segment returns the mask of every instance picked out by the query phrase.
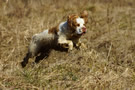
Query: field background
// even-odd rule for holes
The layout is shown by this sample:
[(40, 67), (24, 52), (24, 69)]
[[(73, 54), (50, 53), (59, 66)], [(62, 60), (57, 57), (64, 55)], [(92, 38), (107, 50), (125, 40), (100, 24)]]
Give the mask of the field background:
[[(135, 90), (135, 0), (0, 0), (0, 90), (16, 90), (14, 89), (28, 90), (32, 89), (37, 90), (66, 90), (95, 90)], [(87, 25), (88, 32), (81, 39), (86, 45), (88, 49), (84, 50), (78, 50), (74, 49), (71, 53), (63, 52), (53, 50), (48, 58), (43, 60), (38, 64), (34, 64), (34, 59), (33, 57), (25, 68), (21, 68), (20, 63), (26, 54), (29, 43), (33, 34), (41, 32), (45, 29), (52, 27), (56, 25), (61, 21), (65, 21), (68, 15), (74, 13), (79, 13), (84, 10), (87, 10), (89, 15), (89, 21)]]

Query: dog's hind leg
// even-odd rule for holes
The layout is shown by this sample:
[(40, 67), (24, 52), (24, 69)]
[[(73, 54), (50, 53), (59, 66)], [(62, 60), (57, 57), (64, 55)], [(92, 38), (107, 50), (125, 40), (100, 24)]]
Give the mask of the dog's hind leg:
[(40, 55), (36, 57), (35, 62), (35, 63), (39, 63), (39, 61), (45, 59), (43, 58), (48, 58), (51, 51), (49, 48), (48, 50), (46, 50), (40, 53)]
[(28, 52), (21, 63), (21, 65), (23, 68), (27, 65), (28, 61), (31, 56), (31, 54), (32, 53)]
[(39, 47), (36, 43), (32, 42), (30, 43), (32, 44), (30, 44), (28, 52), (21, 63), (22, 67), (25, 67), (27, 65), (29, 58), (31, 58), (37, 55), (39, 51)]

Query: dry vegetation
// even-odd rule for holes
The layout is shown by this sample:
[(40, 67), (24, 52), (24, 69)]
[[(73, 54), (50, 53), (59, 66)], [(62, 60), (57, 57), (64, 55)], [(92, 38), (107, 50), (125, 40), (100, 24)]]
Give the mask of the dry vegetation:
[[(54, 90), (63, 90), (67, 89), (74, 90), (72, 89), (81, 90), (94, 90), (92, 89), (101, 90), (135, 90), (135, 4), (134, 0), (0, 0), (0, 89), (4, 90), (9, 89), (13, 90), (18, 89), (24, 90), (28, 89), (32, 89), (39, 90), (37, 89)], [(27, 67), (23, 68), (20, 67), (20, 63), (25, 55), (30, 41), (33, 34), (40, 32), (47, 28), (51, 27), (62, 21), (66, 20), (67, 15), (74, 13), (78, 13), (83, 10), (87, 10), (89, 14), (89, 22), (87, 25), (88, 33), (82, 37), (82, 41), (87, 45), (88, 49), (86, 50), (78, 50), (74, 49), (71, 53), (57, 51), (53, 50), (48, 58), (43, 60), (38, 64), (34, 64), (34, 58), (29, 60), (30, 62)]]

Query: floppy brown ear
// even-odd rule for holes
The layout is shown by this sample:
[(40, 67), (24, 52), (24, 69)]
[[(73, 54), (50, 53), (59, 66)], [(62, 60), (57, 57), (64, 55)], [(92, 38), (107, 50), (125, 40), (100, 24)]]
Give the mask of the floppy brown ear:
[(74, 17), (78, 17), (76, 16), (78, 15), (72, 14), (68, 16), (67, 19), (68, 25), (72, 26), (72, 20)]
[(88, 21), (88, 12), (86, 10), (82, 12), (81, 13), (80, 17), (83, 18), (84, 18), (86, 24)]
[(70, 14), (67, 18), (67, 21), (68, 25), (72, 26), (71, 20), (71, 16)]
[(67, 17), (67, 21), (69, 21), (71, 19), (71, 15), (68, 15)]

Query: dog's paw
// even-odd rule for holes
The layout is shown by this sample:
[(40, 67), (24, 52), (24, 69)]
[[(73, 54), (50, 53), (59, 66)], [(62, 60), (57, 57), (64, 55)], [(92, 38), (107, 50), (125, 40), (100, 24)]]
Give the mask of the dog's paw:
[(81, 49), (82, 49), (86, 50), (87, 48), (87, 47), (83, 42), (81, 45)]
[(76, 45), (77, 50), (78, 49), (85, 50), (87, 49), (87, 47), (84, 43), (80, 43)]
[(61, 47), (66, 48), (68, 49), (68, 53), (69, 52), (73, 50), (73, 45), (69, 43), (63, 43), (65, 44), (60, 44)]
[(20, 64), (21, 64), (22, 68), (26, 67), (26, 65), (27, 63), (22, 61)]
[(63, 48), (69, 48), (69, 45), (66, 43), (62, 44), (59, 45)]

